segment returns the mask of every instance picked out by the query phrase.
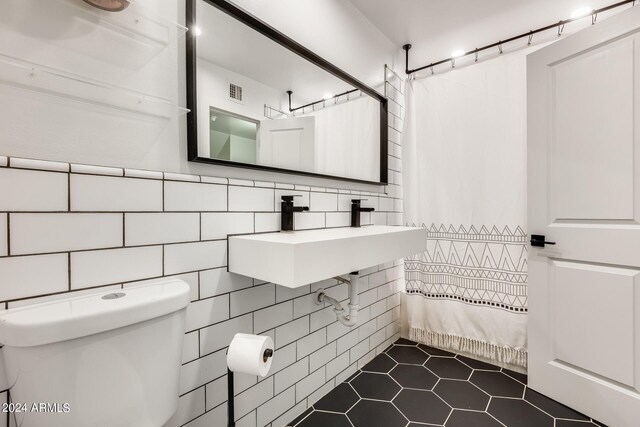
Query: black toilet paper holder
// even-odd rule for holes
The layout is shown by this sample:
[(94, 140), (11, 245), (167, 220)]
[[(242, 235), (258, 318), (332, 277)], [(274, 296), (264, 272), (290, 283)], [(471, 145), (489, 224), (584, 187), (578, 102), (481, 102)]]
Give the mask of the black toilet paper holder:
[[(227, 367), (227, 379), (228, 397), (227, 401), (228, 417), (228, 427), (235, 427), (235, 415), (234, 400), (235, 396), (234, 389), (234, 373)], [(267, 363), (266, 362), (269, 358), (273, 356), (273, 349), (266, 349), (263, 354), (263, 362)]]

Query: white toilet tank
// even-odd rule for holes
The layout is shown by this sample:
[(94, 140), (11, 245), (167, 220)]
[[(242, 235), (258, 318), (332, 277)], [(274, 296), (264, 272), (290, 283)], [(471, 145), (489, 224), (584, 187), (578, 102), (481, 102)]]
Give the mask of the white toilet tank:
[(177, 409), (177, 403), (186, 307), (190, 302), (188, 285), (180, 280), (163, 280), (148, 285), (66, 299), (9, 310), (0, 315), (0, 339), (13, 407), (18, 427), (161, 427)]

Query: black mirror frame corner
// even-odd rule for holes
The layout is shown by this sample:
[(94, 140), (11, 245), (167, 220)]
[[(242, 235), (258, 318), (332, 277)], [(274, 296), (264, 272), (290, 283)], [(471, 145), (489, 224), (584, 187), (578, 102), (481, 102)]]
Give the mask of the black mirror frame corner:
[(186, 98), (188, 111), (187, 118), (187, 134), (188, 160), (197, 162), (291, 174), (377, 185), (388, 185), (388, 102), (386, 98), (373, 89), (269, 25), (226, 0), (202, 0), (253, 29), (296, 54), (306, 59), (320, 68), (367, 94), (380, 103), (380, 181), (374, 181), (364, 180), (274, 167), (208, 158), (198, 156), (197, 125), (197, 73), (196, 40), (195, 32), (189, 30), (195, 27), (196, 17), (196, 0), (186, 0), (186, 18), (185, 22), (188, 29), (186, 36)]

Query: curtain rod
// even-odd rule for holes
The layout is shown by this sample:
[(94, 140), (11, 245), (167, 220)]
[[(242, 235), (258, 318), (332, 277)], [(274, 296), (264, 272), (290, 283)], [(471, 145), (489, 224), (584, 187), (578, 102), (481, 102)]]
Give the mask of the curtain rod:
[(590, 15), (592, 16), (592, 24), (595, 24), (597, 16), (600, 13), (631, 3), (635, 6), (635, 0), (625, 0), (617, 3), (606, 6), (599, 9), (595, 9), (589, 14), (582, 16), (561, 20), (559, 22), (552, 24), (515, 36), (466, 52), (456, 57), (451, 57), (423, 66), (413, 69), (409, 69), (409, 51), (412, 47), (411, 43), (403, 45), (403, 50), (405, 50), (405, 71), (407, 75), (430, 68), (432, 72), (434, 67), (446, 63), (451, 63), (453, 68), (455, 65), (455, 59), (465, 57), (471, 55), (476, 55), (476, 63), (477, 61), (479, 52), (497, 47), (502, 54), (502, 45), (516, 40), (528, 37), (530, 45), (533, 35), (558, 27), (558, 36), (561, 36), (565, 24), (578, 20)]
[(292, 112), (312, 106), (317, 104), (324, 103), (331, 100), (335, 100), (340, 97), (356, 92), (361, 89), (355, 89), (349, 90), (339, 94), (333, 96), (328, 98), (306, 104), (298, 107), (292, 108), (291, 97), (294, 91), (288, 90), (287, 92), (289, 100), (289, 111)]

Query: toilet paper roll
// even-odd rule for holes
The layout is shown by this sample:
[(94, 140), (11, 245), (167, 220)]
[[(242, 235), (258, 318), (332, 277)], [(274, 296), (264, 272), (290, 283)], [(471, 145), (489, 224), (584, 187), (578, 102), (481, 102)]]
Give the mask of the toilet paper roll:
[(232, 372), (243, 373), (264, 377), (268, 374), (273, 358), (273, 351), (274, 347), (272, 339), (268, 336), (263, 336), (248, 334), (236, 333), (229, 346), (227, 354), (227, 363), (228, 367)]

